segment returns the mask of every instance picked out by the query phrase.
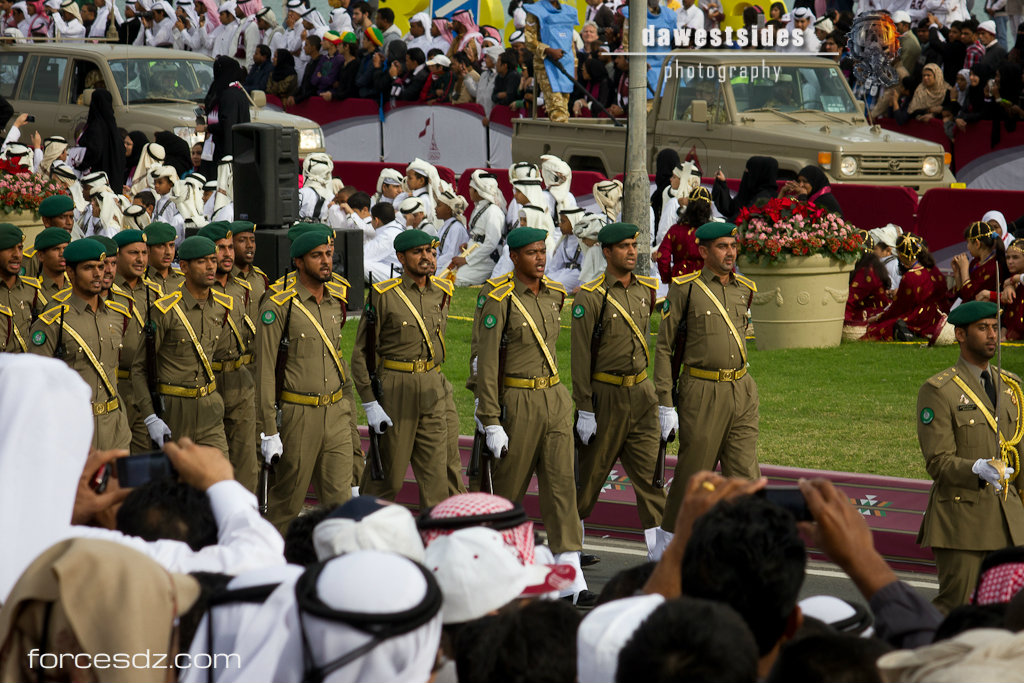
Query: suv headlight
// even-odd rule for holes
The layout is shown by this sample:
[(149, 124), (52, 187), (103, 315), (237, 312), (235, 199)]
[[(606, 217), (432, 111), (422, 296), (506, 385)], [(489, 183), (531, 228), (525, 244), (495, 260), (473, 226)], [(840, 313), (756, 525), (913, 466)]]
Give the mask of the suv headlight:
[(301, 129), (299, 132), (299, 153), (309, 153), (315, 150), (323, 148), (323, 138), (321, 130), (317, 127), (312, 129)]
[(924, 159), (922, 167), (923, 174), (927, 176), (935, 176), (940, 173), (942, 166), (941, 162), (937, 158), (928, 156)]
[(852, 176), (856, 174), (858, 169), (858, 163), (856, 157), (848, 156), (843, 156), (840, 163), (840, 171), (843, 176)]

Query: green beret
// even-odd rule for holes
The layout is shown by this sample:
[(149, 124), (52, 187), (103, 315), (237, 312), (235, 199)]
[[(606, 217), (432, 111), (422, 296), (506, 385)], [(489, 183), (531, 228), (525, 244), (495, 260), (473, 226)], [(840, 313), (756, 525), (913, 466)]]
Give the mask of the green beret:
[(57, 227), (49, 227), (44, 229), (36, 235), (34, 242), (34, 248), (38, 251), (54, 247), (71, 242), (70, 231)]
[(948, 318), (948, 322), (955, 327), (965, 327), (980, 320), (990, 318), (995, 319), (998, 315), (998, 307), (996, 303), (987, 301), (970, 301), (960, 305), (949, 313)]
[(709, 242), (721, 237), (735, 236), (738, 230), (734, 224), (726, 222), (710, 222), (704, 224), (697, 229), (696, 236), (699, 243)]
[(255, 232), (255, 223), (249, 221), (237, 220), (230, 223), (230, 229), (233, 234), (237, 234), (245, 232)]
[(541, 229), (524, 226), (512, 229), (507, 236), (506, 242), (510, 250), (520, 248), (526, 245), (541, 241), (545, 241), (548, 235), (547, 231)]
[(174, 227), (167, 223), (163, 222), (152, 222), (145, 227), (143, 232), (146, 234), (148, 244), (163, 244), (177, 240), (177, 233)]
[(310, 230), (298, 236), (292, 243), (290, 250), (290, 257), (293, 259), (302, 257), (314, 249), (322, 245), (333, 243), (333, 233), (317, 229)]
[(635, 237), (640, 229), (635, 225), (627, 223), (610, 223), (601, 228), (597, 237), (598, 241), (603, 245), (612, 245), (627, 239)]
[(394, 248), (396, 252), (402, 252), (419, 246), (435, 244), (436, 242), (435, 238), (422, 230), (414, 229), (409, 229), (401, 232), (396, 236), (393, 242)]
[(14, 247), (23, 242), (24, 236), (20, 228), (10, 223), (0, 223), (0, 250)]
[(232, 236), (231, 224), (226, 221), (218, 221), (209, 223), (198, 231), (198, 235), (209, 239), (215, 242)]
[(147, 243), (147, 236), (142, 230), (134, 229), (125, 229), (115, 234), (114, 241), (119, 248), (138, 242)]
[(52, 218), (74, 210), (74, 202), (70, 196), (61, 194), (57, 194), (45, 198), (40, 204), (39, 209), (39, 213), (41, 217)]
[(179, 260), (188, 260), (205, 257), (216, 253), (216, 246), (214, 242), (206, 237), (196, 235), (187, 238), (183, 240), (178, 251)]
[(95, 240), (86, 238), (73, 241), (67, 247), (64, 252), (64, 259), (67, 264), (76, 264), (88, 261), (101, 260), (106, 258), (107, 252), (103, 244)]
[(112, 239), (104, 235), (92, 235), (85, 238), (86, 239), (90, 239), (98, 242), (103, 245), (107, 257), (115, 256), (118, 249), (117, 243)]
[(302, 235), (312, 231), (328, 233), (333, 235), (333, 231), (326, 225), (318, 223), (297, 223), (288, 230), (288, 239), (293, 242)]

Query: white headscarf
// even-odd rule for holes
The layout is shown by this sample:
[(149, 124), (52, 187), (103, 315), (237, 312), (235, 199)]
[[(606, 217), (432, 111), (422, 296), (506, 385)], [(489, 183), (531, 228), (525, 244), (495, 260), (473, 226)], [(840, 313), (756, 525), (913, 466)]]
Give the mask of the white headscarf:
[(425, 558), (423, 544), (414, 518), (408, 509), (400, 505), (385, 504), (378, 510), (359, 519), (344, 517), (329, 516), (314, 528), (313, 541), (318, 559), (322, 561), (347, 553), (363, 550), (375, 550), (395, 552), (423, 564)]
[(513, 182), (513, 189), (518, 191), (525, 195), (528, 201), (525, 203), (538, 207), (547, 207), (547, 201), (544, 195), (543, 190), (539, 182), (533, 179), (528, 179), (524, 181), (518, 181)]
[(313, 24), (314, 30), (319, 29), (329, 29), (328, 25), (319, 11), (311, 8), (301, 14), (302, 19)]
[(198, 29), (200, 26), (200, 20), (193, 1), (191, 0), (178, 0), (177, 6), (183, 10), (188, 18), (192, 29)]
[(172, 190), (172, 198), (183, 220), (190, 221), (197, 227), (204, 227), (207, 222), (203, 213), (202, 187), (204, 181), (192, 174), (177, 182)]
[(557, 210), (575, 207), (575, 201), (570, 203), (567, 201), (570, 194), (572, 171), (568, 165), (558, 157), (551, 155), (541, 155), (541, 175), (547, 189), (555, 199)]
[(227, 156), (222, 158), (218, 166), (217, 175), (217, 191), (214, 196), (214, 212), (223, 208), (233, 202), (233, 156)]
[(137, 229), (141, 230), (150, 224), (151, 218), (149, 214), (142, 205), (134, 205), (127, 208), (123, 213), (122, 225), (124, 229)]
[(443, 203), (451, 209), (454, 217), (459, 220), (463, 219), (463, 214), (468, 207), (468, 203), (466, 199), (456, 193), (455, 189), (448, 182), (442, 181), (440, 190), (436, 196), (437, 202)]
[(74, 0), (67, 0), (60, 4), (60, 10), (70, 14), (81, 23), (82, 20), (80, 9), (78, 3)]
[(157, 166), (163, 165), (165, 157), (165, 151), (162, 145), (155, 143), (148, 143), (143, 146), (143, 149), (133, 175), (131, 186), (132, 193), (135, 194), (143, 190), (152, 189), (152, 179), (149, 175), (151, 170)]
[(68, 148), (68, 141), (64, 138), (59, 136), (47, 137), (43, 142), (43, 154), (39, 169), (40, 173), (49, 173), (52, 165)]
[(596, 201), (609, 221), (613, 222), (617, 220), (621, 209), (621, 204), (623, 185), (621, 181), (617, 180), (605, 180), (594, 184), (593, 191), (593, 195)]
[(117, 197), (113, 192), (104, 191), (97, 194), (93, 194), (92, 197), (99, 200), (100, 208), (100, 214), (99, 218), (101, 226), (105, 229), (117, 233), (121, 228), (123, 220), (122, 208)]
[(331, 184), (333, 168), (333, 162), (330, 156), (324, 153), (313, 153), (306, 157), (303, 166), (304, 187), (310, 188), (325, 200), (330, 201), (334, 196), (331, 192)]
[(2, 157), (19, 165), (23, 168), (31, 169), (33, 164), (33, 153), (31, 148), (19, 142), (10, 142), (4, 147)]
[(57, 181), (67, 186), (75, 204), (76, 209), (80, 212), (85, 210), (88, 204), (84, 197), (80, 183), (73, 169), (63, 161), (56, 160), (51, 164), (50, 177), (55, 181)]
[(4, 29), (4, 35), (9, 38), (13, 39), (14, 43), (22, 44), (30, 42), (26, 38), (24, 32), (18, 28), (12, 27)]
[(509, 181), (513, 182), (517, 180), (536, 178), (541, 178), (540, 173), (536, 165), (528, 162), (518, 162), (509, 167)]
[(415, 158), (407, 167), (407, 173), (413, 171), (428, 178), (428, 193), (432, 194), (440, 184), (440, 178), (435, 166), (419, 158)]
[(353, 28), (350, 16), (346, 8), (340, 7), (332, 10), (330, 14), (330, 28), (334, 31), (343, 34), (347, 32), (352, 32)]
[[(4, 602), (21, 573), (42, 551), (68, 535), (77, 485), (89, 451), (93, 432), (92, 391), (79, 375), (63, 362), (30, 354), (0, 354), (0, 538), (4, 538), (5, 554), (0, 566), (0, 603)], [(42, 485), (26, 487), (28, 482), (46, 482)]]
[(377, 194), (380, 195), (383, 191), (383, 187), (385, 180), (394, 181), (390, 184), (401, 185), (403, 177), (399, 171), (391, 168), (383, 168), (380, 173), (377, 180), (376, 187)]
[(561, 232), (554, 224), (550, 214), (546, 207), (534, 205), (528, 205), (520, 207), (520, 216), (526, 216), (526, 226), (547, 231), (548, 235), (545, 241), (548, 252), (552, 254), (561, 237)]
[(472, 173), (470, 185), (483, 199), (496, 206), (504, 212), (506, 208), (504, 198), (499, 188), (496, 178), (486, 170), (482, 169), (478, 169)]
[(625, 644), (645, 619), (666, 600), (662, 595), (653, 594), (615, 600), (597, 607), (583, 619), (577, 632), (577, 670), (579, 683), (604, 683), (615, 680), (619, 653)]

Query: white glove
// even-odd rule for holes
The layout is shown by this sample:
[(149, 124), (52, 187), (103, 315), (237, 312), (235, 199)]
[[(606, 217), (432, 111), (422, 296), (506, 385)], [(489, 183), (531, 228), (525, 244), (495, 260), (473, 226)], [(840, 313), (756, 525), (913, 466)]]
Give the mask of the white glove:
[(481, 433), (485, 433), (485, 429), (484, 426), (477, 416), (477, 414), (479, 407), (479, 400), (477, 397), (474, 401), (474, 418), (476, 430)]
[(261, 432), (261, 453), (264, 460), (267, 464), (271, 465), (275, 464), (283, 454), (283, 445), (279, 433), (268, 436)]
[(504, 428), (499, 425), (485, 426), (486, 445), (495, 459), (500, 459), (502, 456), (502, 451), (508, 448), (509, 440)]
[[(471, 374), (476, 375), (478, 367), (478, 356), (474, 356), (471, 360)], [(478, 403), (478, 398), (477, 401)]]
[(165, 441), (172, 439), (172, 432), (166, 423), (155, 414), (150, 414), (144, 421), (152, 441), (161, 448)]
[(576, 426), (576, 430), (583, 444), (588, 445), (595, 434), (597, 428), (595, 416), (594, 412), (579, 411)]
[[(972, 465), (972, 472), (991, 485), (998, 491), (1002, 491), (1002, 484), (998, 470), (986, 459), (979, 459)], [(1008, 480), (1014, 474), (1014, 468), (1010, 467), (1005, 467), (1005, 473)]]
[(382, 409), (376, 400), (371, 402), (362, 404), (365, 412), (367, 416), (368, 424), (378, 435), (384, 433), (388, 427), (393, 426), (393, 422), (386, 412)]
[(668, 406), (659, 406), (659, 420), (661, 428), (661, 439), (668, 442), (678, 430), (679, 426), (678, 415), (674, 407)]

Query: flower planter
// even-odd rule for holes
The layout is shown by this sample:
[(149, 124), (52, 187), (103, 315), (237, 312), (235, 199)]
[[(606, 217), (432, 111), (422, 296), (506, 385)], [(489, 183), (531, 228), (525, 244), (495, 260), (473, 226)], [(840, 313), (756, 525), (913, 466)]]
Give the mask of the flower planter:
[(14, 211), (10, 213), (6, 213), (0, 210), (0, 223), (4, 222), (13, 224), (21, 229), (25, 237), (24, 242), (25, 248), (31, 247), (37, 234), (42, 231), (43, 227), (40, 219), (33, 215), (33, 211)]
[(789, 256), (785, 261), (772, 263), (754, 263), (742, 255), (739, 260), (739, 270), (756, 282), (758, 291), (752, 296), (751, 311), (758, 350), (789, 348), (837, 347), (841, 342), (845, 310), (849, 289), (849, 273), (855, 265), (815, 253), (809, 256)]

